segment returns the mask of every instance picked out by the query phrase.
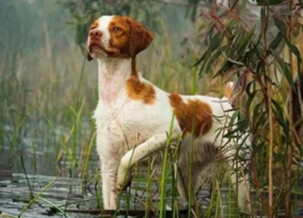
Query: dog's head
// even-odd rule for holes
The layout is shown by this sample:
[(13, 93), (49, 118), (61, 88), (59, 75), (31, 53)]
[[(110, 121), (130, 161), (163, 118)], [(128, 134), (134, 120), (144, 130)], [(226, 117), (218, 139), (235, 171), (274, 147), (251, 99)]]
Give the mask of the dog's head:
[(147, 48), (153, 39), (153, 35), (143, 25), (138, 22), (127, 16), (101, 16), (91, 25), (90, 30), (88, 36), (87, 44), (88, 60), (96, 58), (118, 57), (123, 58), (133, 58), (140, 52)]

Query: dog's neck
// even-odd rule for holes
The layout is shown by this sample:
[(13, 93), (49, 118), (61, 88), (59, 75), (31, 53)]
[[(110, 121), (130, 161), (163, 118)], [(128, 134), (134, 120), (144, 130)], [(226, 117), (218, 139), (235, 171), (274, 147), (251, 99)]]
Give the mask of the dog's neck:
[(115, 102), (122, 89), (123, 89), (126, 81), (132, 73), (132, 58), (103, 58), (98, 60), (98, 81), (99, 97), (104, 103), (109, 104)]

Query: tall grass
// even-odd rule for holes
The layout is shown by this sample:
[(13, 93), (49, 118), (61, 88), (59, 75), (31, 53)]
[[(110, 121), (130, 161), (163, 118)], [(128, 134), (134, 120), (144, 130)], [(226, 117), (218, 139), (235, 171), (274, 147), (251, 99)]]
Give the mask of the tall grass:
[[(161, 88), (169, 92), (177, 92), (187, 94), (202, 94), (222, 96), (222, 81), (230, 79), (239, 80), (239, 86), (245, 96), (239, 101), (237, 106), (240, 110), (233, 119), (235, 125), (242, 134), (249, 128), (253, 136), (251, 152), (251, 167), (243, 169), (249, 172), (253, 196), (253, 211), (258, 214), (268, 213), (270, 217), (277, 214), (278, 208), (285, 208), (287, 216), (292, 216), (297, 206), (296, 201), (291, 199), (302, 198), (302, 191), (294, 188), (302, 172), (302, 167), (292, 161), (295, 152), (302, 156), (302, 149), (294, 138), (299, 137), (292, 127), (297, 121), (292, 119), (290, 99), (295, 98), (291, 95), (294, 85), (292, 72), (297, 64), (299, 69), (300, 61), (296, 62), (291, 58), (300, 60), (293, 37), (293, 29), (282, 20), (275, 20), (279, 32), (271, 42), (268, 37), (266, 27), (270, 14), (267, 6), (263, 6), (262, 19), (263, 28), (259, 36), (254, 27), (249, 29), (243, 20), (236, 22), (217, 16), (213, 16), (203, 40), (199, 37), (189, 39), (197, 43), (197, 48), (183, 51), (179, 40), (173, 40), (168, 26), (163, 21), (151, 22), (158, 27), (153, 44), (138, 60), (140, 70), (145, 77)], [(81, 49), (75, 46), (69, 32), (63, 37), (64, 43), (57, 45), (49, 23), (41, 22), (40, 26), (43, 40), (40, 47), (30, 51), (30, 55), (19, 50), (4, 49), (1, 53), (0, 72), (0, 143), (1, 168), (7, 167), (8, 160), (14, 160), (12, 171), (24, 173), (23, 164), (18, 161), (20, 154), (24, 159), (24, 166), (28, 174), (43, 174), (82, 178), (82, 191), (84, 195), (90, 183), (95, 183), (97, 206), (103, 215), (101, 185), (99, 174), (99, 162), (90, 163), (90, 159), (97, 159), (95, 149), (95, 128), (91, 116), (97, 101), (97, 71), (95, 63), (87, 63)], [(145, 217), (156, 214), (161, 217), (171, 217), (166, 208), (170, 208), (172, 217), (179, 217), (185, 208), (188, 216), (199, 217), (201, 212), (207, 217), (239, 217), (239, 211), (235, 203), (237, 193), (233, 192), (231, 181), (223, 177), (219, 166), (211, 187), (210, 203), (202, 202), (202, 208), (197, 208), (193, 214), (191, 206), (185, 207), (179, 199), (176, 189), (178, 145), (171, 143), (169, 139), (163, 154), (164, 162), (160, 166), (162, 175), (157, 174), (157, 159), (149, 157), (146, 166), (135, 166), (132, 185), (119, 197), (121, 208), (126, 208), (128, 213), (133, 210), (143, 208)], [(283, 46), (279, 42), (284, 40), (290, 59), (289, 63), (278, 55)], [(78, 37), (78, 43), (86, 31), (85, 26), (92, 17), (86, 18), (80, 21), (82, 30)], [(65, 204), (59, 206), (59, 211), (64, 215)], [(232, 141), (234, 136), (238, 142), (239, 135), (228, 134)], [(201, 26), (201, 35), (205, 31), (207, 24)], [(31, 204), (41, 197), (39, 193), (33, 199)], [(246, 151), (239, 141), (239, 151)], [(141, 3), (133, 1), (132, 8)], [(195, 201), (190, 190), (190, 201)], [(239, 154), (239, 163), (249, 160), (241, 159)], [(223, 77), (214, 79), (215, 74)], [(25, 206), (20, 215), (27, 211)], [(285, 180), (280, 182), (279, 175)], [(138, 16), (144, 17), (141, 11)], [(271, 53), (273, 59), (268, 58)]]
[[(261, 192), (265, 192), (267, 196), (267, 210), (260, 208), (260, 213), (267, 211), (269, 217), (276, 215), (278, 208), (285, 207), (287, 217), (293, 216), (293, 206), (291, 200), (291, 190), (302, 173), (302, 167), (293, 163), (295, 155), (293, 148), (299, 148), (301, 154), (301, 142), (293, 137), (299, 133), (293, 127), (293, 101), (301, 101), (301, 98), (293, 99), (292, 92), (301, 93), (302, 89), (295, 88), (294, 81), (297, 77), (302, 78), (302, 64), (301, 60), (303, 51), (299, 51), (300, 45), (293, 39), (291, 20), (299, 20), (296, 16), (292, 1), (287, 2), (293, 14), (286, 18), (275, 10), (267, 4), (276, 4), (275, 0), (269, 3), (259, 1), (261, 11), (260, 18), (261, 28), (258, 33), (243, 20), (230, 14), (225, 17), (212, 15), (213, 26), (210, 32), (206, 37), (206, 51), (197, 64), (200, 68), (200, 72), (208, 72), (214, 69), (213, 64), (220, 63), (221, 67), (214, 75), (232, 75), (237, 78), (242, 93), (246, 94), (245, 101), (240, 101), (238, 107), (246, 113), (244, 124), (245, 130), (249, 125), (253, 135), (252, 153), (251, 158), (254, 171), (252, 175), (253, 185), (259, 189), (260, 205), (264, 205), (264, 196)], [(271, 39), (269, 22), (274, 22), (277, 31)], [(277, 176), (278, 172), (285, 182), (280, 183)], [(286, 56), (280, 56), (283, 50), (289, 51)], [(300, 30), (303, 23), (294, 22)], [(243, 129), (241, 122), (237, 122), (239, 126)], [(285, 205), (280, 203), (285, 199)], [(278, 194), (276, 188), (280, 189)], [(222, 45), (215, 48), (218, 44)]]
[[(97, 189), (97, 206), (102, 209), (102, 195), (100, 189), (101, 184), (99, 180), (98, 161), (90, 163), (91, 158), (97, 159), (95, 148), (95, 127), (91, 117), (97, 102), (97, 69), (95, 63), (88, 64), (81, 50), (74, 45), (70, 29), (59, 39), (65, 42), (58, 43), (53, 31), (51, 23), (41, 21), (40, 25), (42, 40), (39, 48), (29, 49), (27, 54), (18, 48), (14, 51), (9, 48), (1, 51), (0, 74), (0, 94), (1, 100), (0, 109), (1, 113), (0, 118), (1, 122), (0, 127), (1, 144), (0, 148), (1, 162), (1, 168), (7, 168), (8, 163), (13, 165), (8, 167), (14, 172), (24, 173), (24, 169), (19, 159), (20, 154), (24, 159), (24, 164), (27, 174), (38, 174), (73, 177), (81, 177), (84, 195), (88, 185), (95, 181)], [(190, 84), (183, 81), (190, 81), (188, 70), (187, 66), (182, 66), (178, 61), (172, 50), (170, 39), (157, 36), (153, 45), (142, 58), (141, 62), (146, 63), (147, 58), (156, 65), (150, 65), (144, 64), (139, 67), (145, 76), (164, 89), (186, 92), (191, 89)], [(156, 211), (157, 204), (153, 203), (155, 194), (154, 185), (159, 178), (154, 176), (153, 162), (149, 167), (151, 176), (148, 180), (150, 190), (145, 191), (150, 197), (146, 201), (150, 206), (150, 210)], [(133, 201), (137, 201), (137, 205), (144, 206), (139, 198), (130, 193), (128, 197), (122, 196), (131, 209)], [(145, 179), (138, 173), (136, 187), (132, 187), (137, 193), (141, 192), (140, 185)], [(162, 51), (158, 52), (152, 50), (161, 47), (166, 48)], [(39, 196), (34, 194), (35, 202)], [(163, 32), (167, 28), (163, 23)], [(13, 35), (14, 31), (7, 31)]]

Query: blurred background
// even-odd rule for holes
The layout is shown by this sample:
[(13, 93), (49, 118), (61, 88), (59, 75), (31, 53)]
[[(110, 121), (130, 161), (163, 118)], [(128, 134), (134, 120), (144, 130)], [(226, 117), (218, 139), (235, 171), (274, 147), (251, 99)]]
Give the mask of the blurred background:
[[(92, 114), (97, 103), (97, 61), (87, 62), (86, 57), (85, 44), (89, 25), (99, 16), (107, 14), (129, 15), (145, 24), (154, 34), (154, 40), (150, 47), (138, 57), (138, 68), (149, 81), (168, 92), (221, 96), (226, 82), (231, 80), (237, 83), (237, 89), (240, 99), (235, 103), (240, 110), (239, 115), (243, 131), (249, 128), (253, 132), (252, 165), (249, 169), (253, 183), (254, 195), (258, 202), (256, 207), (259, 214), (267, 210), (268, 181), (270, 177), (267, 172), (269, 165), (268, 159), (271, 151), (275, 155), (271, 161), (279, 174), (274, 174), (289, 182), (279, 184), (279, 180), (274, 179), (283, 191), (275, 193), (275, 212), (288, 210), (284, 203), (285, 199), (295, 197), (299, 199), (289, 209), (294, 217), (302, 211), (302, 200), (303, 194), (299, 179), (302, 173), (302, 100), (300, 92), (302, 92), (301, 59), (303, 48), (298, 39), (302, 36), (302, 1), (268, 1), (268, 10), (261, 6), (262, 1), (188, 0), (173, 1), (161, 0), (128, 1), (120, 0), (0, 0), (0, 212), (13, 215), (23, 214), (28, 217), (39, 217), (64, 214), (59, 208), (69, 208), (69, 202), (82, 202), (84, 208), (101, 207), (101, 196), (98, 177), (100, 166), (95, 147), (95, 129)], [(40, 204), (27, 208), (34, 196), (41, 192)], [(273, 99), (271, 114), (266, 103), (268, 99)], [(273, 117), (274, 130), (270, 129), (270, 121), (267, 117)], [(275, 139), (271, 144), (268, 135), (271, 130)], [(289, 99), (294, 100), (290, 110), (288, 105)], [(269, 96), (267, 84), (273, 88)], [(278, 55), (285, 53), (287, 57)], [(204, 195), (209, 195), (207, 190)]]
[(85, 45), (88, 28), (92, 21), (103, 14), (129, 14), (147, 25), (155, 35), (155, 39), (147, 51), (139, 56), (138, 67), (145, 77), (161, 88), (171, 92), (181, 92), (189, 94), (197, 92), (204, 93), (217, 90), (212, 84), (217, 84), (216, 80), (207, 83), (201, 79), (193, 84), (192, 75), (196, 71), (193, 66), (199, 55), (202, 39), (199, 35), (198, 28), (202, 28), (206, 23), (202, 21), (196, 22), (191, 19), (190, 3), (185, 2), (176, 4), (163, 2), (137, 1), (130, 2), (122, 1), (48, 1), (34, 0), (10, 1), (0, 0), (0, 14), (1, 24), (0, 28), (1, 100), (1, 169), (10, 170), (14, 172), (24, 172), (19, 159), (24, 154), (24, 160), (28, 173), (52, 175), (57, 175), (56, 164), (60, 164), (63, 159), (72, 159), (71, 168), (80, 164), (77, 152), (81, 151), (91, 136), (92, 126), (92, 113), (97, 103), (97, 66), (95, 61), (87, 62), (86, 57)]

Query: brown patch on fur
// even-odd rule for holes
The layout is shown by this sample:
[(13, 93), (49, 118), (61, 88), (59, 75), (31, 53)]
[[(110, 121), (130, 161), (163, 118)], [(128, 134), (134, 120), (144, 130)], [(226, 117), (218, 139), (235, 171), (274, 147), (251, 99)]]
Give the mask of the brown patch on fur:
[(131, 63), (131, 73), (133, 76), (137, 76), (136, 63), (136, 58), (132, 58)]
[(169, 97), (171, 106), (174, 108), (174, 112), (180, 126), (180, 127), (184, 133), (193, 133), (197, 137), (205, 134), (211, 129), (213, 117), (212, 119), (212, 111), (209, 105), (198, 100), (188, 100), (187, 104), (184, 102), (180, 95), (172, 93)]
[(155, 92), (154, 87), (150, 84), (140, 81), (137, 75), (133, 75), (127, 80), (126, 85), (126, 90), (129, 97), (130, 98), (134, 100), (141, 100), (146, 104), (153, 104), (155, 100)]
[(127, 16), (114, 16), (111, 21), (108, 28), (110, 33), (110, 47), (116, 51), (114, 56), (119, 57), (129, 57), (134, 58), (140, 52), (146, 49), (153, 39), (153, 35), (149, 32), (147, 28), (140, 23)]
[(120, 57), (130, 57), (129, 52), (129, 42), (130, 32), (131, 30), (129, 24), (120, 16), (114, 16), (111, 21), (108, 27), (108, 29), (110, 33), (110, 38), (109, 45), (110, 43), (110, 48), (115, 50), (116, 52), (115, 56)]
[(131, 31), (130, 30), (129, 50), (130, 57), (134, 57), (140, 52), (146, 49), (152, 41), (153, 40), (153, 36), (151, 32), (149, 32), (147, 28), (145, 26), (131, 18), (127, 16), (124, 16), (123, 19), (129, 24)]
[(90, 30), (97, 28), (99, 25), (99, 23), (97, 19), (96, 22), (95, 20), (91, 26), (90, 25)]

